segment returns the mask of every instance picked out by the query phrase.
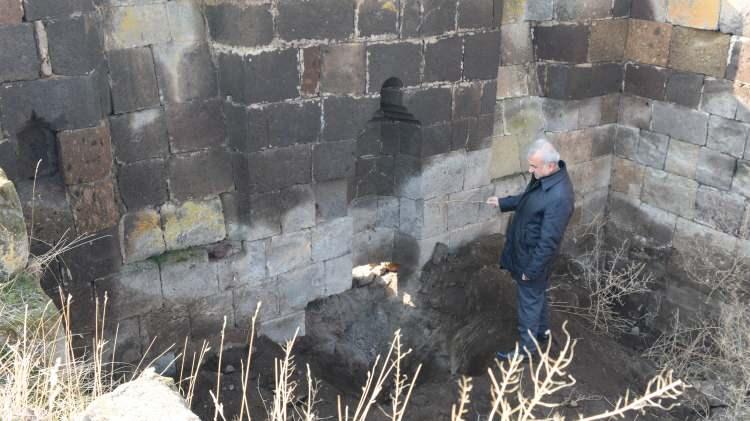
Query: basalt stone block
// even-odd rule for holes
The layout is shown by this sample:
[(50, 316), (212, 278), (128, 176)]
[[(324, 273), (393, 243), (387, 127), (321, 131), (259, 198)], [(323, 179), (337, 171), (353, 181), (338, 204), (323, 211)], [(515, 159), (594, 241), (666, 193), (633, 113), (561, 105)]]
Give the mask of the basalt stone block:
[(703, 75), (694, 73), (672, 72), (669, 76), (666, 87), (665, 97), (667, 101), (676, 103), (676, 104), (691, 108), (697, 108), (700, 102), (704, 76)]
[(489, 185), (491, 181), (490, 176), (490, 170), (492, 155), (485, 150), (480, 150), (476, 151), (471, 151), (466, 153), (466, 165), (464, 183), (464, 189), (470, 189), (477, 188)]
[[(466, 151), (475, 151), (485, 149), (491, 146), (494, 122), (494, 115), (482, 115), (475, 119), (471, 119), (466, 146)], [(447, 127), (443, 132), (447, 135), (449, 127)], [(447, 152), (449, 148), (444, 151)]]
[(305, 321), (304, 310), (309, 303), (323, 296), (325, 285), (323, 277), (325, 273), (323, 263), (316, 263), (279, 275), (276, 281), (279, 290), (281, 313), (285, 314), (283, 318), (264, 324), (261, 331), (268, 336), (282, 343), (291, 339), (298, 328), (300, 333), (304, 331)]
[(643, 98), (627, 96), (623, 96), (621, 100), (620, 111), (618, 119), (618, 122), (625, 125), (649, 130), (652, 118), (652, 103), (653, 101)]
[[(705, 0), (698, 2), (691, 0), (670, 0), (668, 4), (668, 17), (669, 21), (676, 25), (703, 29), (714, 30), (718, 28), (719, 17), (722, 0)], [(725, 7), (731, 7), (731, 6), (725, 3)]]
[(109, 305), (107, 309), (107, 315), (115, 320), (119, 320), (147, 313), (160, 308), (162, 304), (161, 283), (158, 264), (149, 261), (123, 266), (120, 273), (96, 282), (95, 287), (99, 295), (107, 292)]
[(226, 232), (220, 198), (216, 198), (205, 201), (187, 201), (181, 204), (167, 203), (160, 209), (165, 242), (168, 250), (179, 250), (194, 246), (208, 244), (223, 240), (226, 236)]
[(112, 163), (111, 143), (109, 129), (106, 123), (94, 128), (60, 132), (58, 136), (58, 146), (63, 177), (66, 184), (78, 184), (102, 179), (110, 174)]
[(273, 192), (251, 195), (245, 198), (241, 195), (237, 196), (240, 203), (240, 219), (244, 225), (243, 229), (244, 233), (242, 238), (243, 240), (252, 241), (269, 237), (280, 234), (282, 231), (281, 222), (285, 204), (279, 191), (273, 191)]
[(192, 0), (174, 0), (167, 3), (167, 11), (169, 26), (173, 41), (188, 42), (195, 42), (206, 40), (205, 28), (202, 5)]
[(337, 97), (332, 96), (323, 98), (323, 105), (325, 121), (325, 125), (323, 128), (323, 140), (328, 141), (333, 140), (356, 139), (364, 129), (367, 122), (372, 119), (380, 104), (378, 99), (366, 97), (357, 98), (346, 96)]
[(21, 22), (24, 15), (24, 11), (22, 5), (22, 0), (0, 0), (0, 24), (7, 25), (22, 23)]
[(629, 159), (634, 160), (636, 155), (640, 133), (640, 129), (618, 125), (616, 130), (615, 137), (614, 151), (616, 156)]
[(316, 181), (325, 181), (354, 176), (355, 153), (356, 147), (356, 140), (348, 140), (337, 142), (327, 142), (313, 146), (313, 179)]
[(450, 31), (455, 30), (456, 18), (456, 6), (457, 0), (425, 0), (421, 2), (422, 9), (420, 31), (420, 35), (424, 36), (437, 35)]
[(280, 316), (280, 299), (275, 279), (263, 282), (256, 286), (244, 286), (233, 290), (233, 300), (235, 311), (235, 319), (238, 326), (246, 329), (249, 329), (258, 304), (262, 303), (258, 317), (259, 321), (269, 320)]
[(607, 61), (619, 61), (623, 59), (627, 40), (628, 40), (628, 20), (624, 19), (618, 19), (616, 20), (610, 20), (592, 21), (589, 51), (589, 58), (592, 62)]
[(319, 88), (321, 75), (322, 65), (321, 48), (318, 46), (314, 46), (303, 49), (303, 69), (301, 90), (304, 96), (316, 96), (319, 92)]
[(708, 114), (701, 112), (657, 101), (653, 103), (653, 131), (660, 133), (666, 134), (672, 137), (698, 145), (704, 145), (706, 142), (708, 123)]
[(122, 113), (159, 105), (160, 101), (158, 87), (154, 65), (153, 55), (149, 47), (121, 50), (113, 50), (108, 53), (113, 104), (116, 113)]
[(607, 95), (602, 97), (601, 114), (601, 124), (606, 124), (617, 123), (620, 103), (621, 97), (619, 93)]
[(110, 127), (115, 159), (121, 163), (129, 163), (145, 159), (165, 157), (168, 153), (168, 140), (165, 117), (162, 109), (159, 108), (110, 117)]
[(649, 242), (654, 242), (659, 245), (667, 246), (671, 243), (677, 219), (675, 215), (657, 208), (642, 203), (638, 208), (638, 212), (634, 227), (634, 232), (643, 238), (647, 238)]
[(667, 69), (659, 68), (651, 66), (634, 64), (627, 64), (625, 72), (625, 92), (631, 94), (659, 100), (663, 100), (665, 96), (666, 84), (671, 72)]
[(159, 214), (156, 210), (150, 209), (145, 209), (140, 211), (126, 214), (122, 217), (119, 225), (121, 246), (124, 262), (129, 263), (141, 261), (153, 256), (157, 256), (163, 253), (166, 249)]
[(120, 167), (118, 171), (118, 181), (119, 191), (123, 201), (127, 208), (131, 210), (139, 209), (151, 206), (153, 207), (161, 205), (168, 200), (168, 194), (166, 182), (167, 174), (166, 164), (164, 160), (160, 159), (151, 159), (137, 162)]
[(68, 191), (78, 234), (92, 233), (106, 229), (116, 225), (119, 219), (119, 211), (114, 194), (113, 181), (108, 178), (103, 180), (92, 183), (69, 186)]
[(251, 241), (253, 242), (231, 243), (230, 254), (213, 262), (215, 266), (219, 282), (220, 289), (225, 290), (248, 285), (258, 285), (262, 280), (266, 278), (266, 241)]
[(454, 88), (453, 94), (453, 119), (457, 119), (469, 117), (477, 117), (480, 113), (481, 84), (476, 83), (466, 86), (458, 86)]
[(645, 20), (631, 19), (629, 24), (627, 44), (625, 54), (625, 58), (641, 63), (662, 66), (666, 66), (669, 55), (670, 43), (672, 35), (672, 26), (668, 24)]
[(715, 229), (734, 236), (739, 236), (745, 211), (745, 199), (743, 196), (719, 190), (704, 186), (699, 186), (696, 196), (696, 204), (695, 221), (703, 223)]
[(205, 12), (210, 35), (215, 42), (234, 46), (251, 47), (269, 44), (273, 38), (273, 17), (268, 4), (241, 4), (221, 3), (206, 6)]
[(602, 97), (595, 97), (582, 100), (581, 99), (579, 111), (579, 119), (578, 126), (582, 128), (598, 126), (601, 120), (601, 115)]
[(558, 21), (570, 21), (596, 19), (600, 19), (610, 17), (612, 5), (610, 2), (583, 2), (576, 0), (560, 0), (555, 3), (555, 13)]
[(338, 218), (328, 222), (317, 225), (312, 231), (312, 251), (311, 256), (314, 261), (319, 262), (349, 254), (352, 248), (353, 222), (351, 217)]
[(324, 262), (324, 267), (325, 273), (324, 280), (325, 286), (324, 291), (324, 295), (328, 296), (338, 294), (350, 289), (352, 286), (352, 271), (353, 265), (351, 253), (343, 256), (333, 259)]
[(170, 193), (173, 199), (180, 200), (199, 198), (232, 190), (234, 186), (230, 164), (231, 160), (229, 154), (222, 150), (215, 149), (189, 154), (174, 155), (169, 162), (168, 168)]
[(579, 99), (599, 96), (618, 91), (622, 83), (622, 67), (614, 63), (594, 64), (589, 66), (553, 65), (546, 66), (547, 71), (546, 84), (543, 88), (548, 97), (558, 99)]
[(694, 213), (694, 206), (698, 183), (692, 180), (674, 175), (658, 170), (648, 169), (645, 176), (642, 198), (643, 201), (659, 208), (676, 214), (681, 216), (690, 218)]
[(719, 20), (719, 28), (721, 32), (728, 33), (740, 36), (746, 36), (750, 35), (750, 5), (740, 0), (727, 0), (721, 9)]
[(244, 100), (247, 104), (261, 102), (272, 102), (298, 97), (299, 75), (298, 71), (297, 50), (290, 47), (290, 49), (261, 53), (254, 56), (247, 56), (245, 68), (245, 89)]
[(269, 150), (250, 154), (248, 161), (249, 174), (250, 178), (247, 182), (254, 186), (254, 191), (261, 193), (285, 188), (297, 184), (310, 184), (312, 171), (311, 160), (311, 145), (297, 145), (289, 147)]
[(579, 109), (577, 103), (549, 98), (545, 98), (542, 104), (542, 109), (545, 118), (547, 131), (567, 131), (577, 129), (579, 117)]
[(464, 54), (463, 73), (464, 79), (481, 79), (488, 80), (497, 78), (497, 70), (499, 65), (500, 49), (500, 31), (496, 32), (490, 32), (468, 36), (464, 37)]
[(168, 20), (166, 4), (163, 2), (154, 4), (141, 4), (122, 7), (112, 7), (105, 9), (103, 27), (105, 36), (104, 45), (107, 50), (121, 49), (160, 44), (170, 41), (171, 35)]
[(84, 12), (89, 12), (94, 10), (95, 0), (24, 0), (25, 17), (27, 21), (31, 21), (49, 18), (68, 16), (75, 13)]
[(54, 20), (46, 24), (46, 28), (49, 44), (49, 55), (53, 73), (59, 75), (85, 75), (97, 68), (103, 62), (103, 43), (99, 25), (93, 16), (83, 15), (69, 19)]
[(339, 45), (326, 46), (322, 48), (322, 63), (320, 85), (321, 92), (339, 94), (361, 94), (365, 92), (366, 51), (364, 44), (337, 44)]
[(282, 232), (286, 233), (298, 231), (315, 225), (315, 204), (313, 191), (311, 185), (294, 185), (280, 192), (280, 200), (283, 213), (281, 217), (281, 224)]
[(613, 154), (616, 132), (616, 125), (608, 125), (606, 126), (601, 126), (590, 129), (592, 137), (592, 158), (596, 158)]
[(245, 74), (246, 68), (245, 58), (232, 52), (223, 53), (217, 52), (216, 57), (219, 85), (219, 93), (222, 98), (228, 97), (237, 102), (246, 102)]
[[(394, 173), (396, 166), (394, 157), (390, 156), (380, 156), (375, 158), (359, 159), (355, 162), (355, 180), (353, 181), (351, 195), (354, 198), (358, 198), (371, 195), (393, 195), (394, 189)], [(413, 167), (407, 169), (413, 172)]]
[(700, 73), (719, 78), (723, 77), (726, 69), (728, 51), (730, 39), (729, 35), (716, 32), (675, 26), (673, 29), (670, 47), (669, 66), (677, 70)]
[[(85, 285), (87, 297), (91, 297), (93, 292), (89, 289), (94, 281), (102, 279), (119, 271), (122, 265), (122, 259), (119, 248), (119, 234), (116, 226), (108, 229), (93, 233), (89, 240), (78, 244), (75, 248), (61, 255), (64, 264), (70, 271), (71, 279), (64, 279), (68, 284), (63, 287), (73, 287), (78, 292), (83, 292), (81, 287)], [(85, 296), (78, 296), (73, 298), (83, 299)]]
[(676, 139), (671, 139), (669, 143), (669, 147), (665, 166), (665, 170), (671, 173), (688, 178), (695, 178), (698, 157), (701, 147), (690, 143), (680, 141)]
[[(450, 122), (446, 123), (441, 123), (430, 126), (423, 127), (422, 139), (421, 156), (426, 157), (446, 153), (451, 151), (452, 134), (451, 131), (452, 126)], [(474, 121), (477, 119), (472, 119), (470, 120)]]
[(173, 43), (154, 45), (153, 49), (156, 66), (156, 74), (165, 102), (184, 102), (199, 98), (210, 98), (216, 96), (218, 92), (217, 77), (207, 44)]
[(712, 115), (709, 119), (708, 137), (707, 146), (712, 149), (731, 155), (737, 158), (742, 158), (745, 150), (746, 141), (750, 132), (750, 125), (739, 122), (735, 120), (731, 120)]
[[(429, 88), (409, 91), (404, 95), (404, 104), (417, 120), (426, 125), (447, 121), (451, 120), (451, 100), (452, 98), (451, 89), (447, 88)], [(479, 101), (481, 93), (481, 87), (476, 84), (476, 111), (479, 112)]]
[(579, 25), (570, 25), (538, 26), (534, 28), (534, 45), (537, 59), (544, 60), (550, 60), (577, 63), (582, 63), (586, 62), (588, 58), (589, 38), (589, 26)]
[(365, 36), (388, 34), (398, 34), (398, 17), (399, 13), (398, 6), (391, 1), (387, 0), (365, 0), (359, 4), (358, 13), (358, 27), (360, 35)]
[(491, 28), (495, 27), (495, 2), (483, 0), (464, 0), (458, 3), (458, 16), (457, 20), (459, 29), (484, 28)]
[(718, 188), (724, 190), (728, 190), (732, 183), (732, 179), (734, 175), (737, 160), (731, 156), (706, 148), (702, 148), (699, 153), (696, 171), (696, 180), (702, 184)]
[(583, 130), (576, 130), (572, 131), (559, 133), (551, 133), (549, 136), (550, 140), (557, 148), (563, 160), (570, 164), (574, 164), (591, 160), (592, 156), (592, 139), (591, 132)]
[(273, 104), (261, 109), (248, 109), (250, 144), (248, 150), (254, 151), (269, 147), (284, 147), (299, 144), (315, 143), (319, 140), (321, 121), (321, 109), (319, 101), (308, 101), (299, 103), (285, 103)]
[(665, 162), (668, 150), (669, 138), (668, 136), (643, 130), (640, 131), (640, 139), (636, 154), (636, 158), (639, 163), (658, 169), (664, 169)]
[(425, 59), (424, 78), (426, 82), (443, 81), (458, 81), (461, 77), (462, 40), (458, 37), (451, 37), (438, 40), (434, 42), (427, 42), (425, 46)]
[(218, 100), (201, 101), (197, 100), (191, 102), (171, 105), (167, 107), (166, 117), (170, 143), (170, 150), (174, 153), (193, 151), (216, 147), (223, 145), (225, 140), (225, 126), (221, 108), (222, 103)]
[(410, 43), (399, 43), (395, 44), (374, 44), (367, 47), (369, 81), (368, 92), (380, 92), (384, 82), (391, 77), (396, 77), (402, 82), (403, 86), (412, 86), (418, 84), (420, 80), (420, 65), (422, 53), (421, 45)]
[(706, 78), (704, 84), (703, 96), (701, 106), (701, 110), (727, 118), (734, 118), (737, 112), (738, 106), (738, 97), (735, 85), (730, 81), (722, 79)]
[(171, 304), (186, 304), (201, 298), (210, 296), (218, 292), (218, 282), (216, 274), (209, 263), (208, 252), (204, 249), (196, 248), (169, 253), (163, 256), (159, 261), (162, 289), (165, 300)]
[(493, 80), (482, 83), (482, 92), (480, 100), (480, 114), (494, 114), (496, 109), (496, 100), (497, 84), (497, 80)]
[(225, 102), (222, 104), (228, 147), (233, 150), (243, 152), (249, 152), (249, 141), (248, 137), (249, 129), (249, 123), (248, 110), (246, 107), (236, 105), (230, 102)]
[(301, 231), (299, 232), (279, 235), (272, 238), (269, 246), (267, 258), (267, 267), (269, 276), (274, 276), (298, 268), (302, 267), (311, 263), (311, 254), (312, 248), (310, 231)]
[[(728, 79), (739, 81), (739, 82), (750, 83), (750, 39), (747, 38), (735, 37), (731, 46), (730, 61), (728, 65), (726, 74)], [(748, 16), (750, 16), (750, 12), (749, 10)]]
[(8, 81), (25, 80), (37, 78), (39, 75), (41, 64), (38, 56), (33, 25), (29, 24), (0, 26), (0, 81)]
[(314, 39), (345, 39), (354, 33), (355, 15), (355, 5), (353, 0), (314, 0), (306, 2), (301, 2), (293, 0), (281, 0), (278, 5), (278, 15), (276, 19), (277, 29), (280, 37), (285, 40)]
[(655, 21), (660, 22), (665, 22), (667, 17), (667, 0), (632, 0), (630, 16), (631, 18)]
[(645, 171), (645, 167), (627, 159), (613, 158), (613, 169), (611, 185), (613, 191), (623, 193), (631, 197), (636, 198), (640, 197)]
[(315, 197), (316, 218), (317, 222), (329, 220), (347, 215), (348, 209), (348, 198), (349, 184), (347, 180), (335, 180), (327, 182), (315, 183), (313, 186)]
[(612, 13), (613, 17), (630, 17), (630, 12), (632, 0), (614, 0), (613, 4)]
[(739, 193), (746, 197), (750, 198), (750, 161), (742, 160), (737, 161), (737, 169), (735, 177), (732, 183), (732, 191)]

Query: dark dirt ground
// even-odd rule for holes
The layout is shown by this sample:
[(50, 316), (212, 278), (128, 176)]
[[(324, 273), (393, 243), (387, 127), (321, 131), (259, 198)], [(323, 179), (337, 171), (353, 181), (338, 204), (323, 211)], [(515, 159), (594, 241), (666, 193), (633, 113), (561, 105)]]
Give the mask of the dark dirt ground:
[[(307, 335), (298, 340), (294, 353), (297, 370), (299, 405), (306, 400), (305, 367), (309, 364), (314, 378), (319, 380), (316, 410), (321, 419), (337, 419), (337, 396), (352, 409), (356, 404), (365, 372), (376, 352), (382, 352), (394, 330), (402, 327), (405, 343), (416, 350), (405, 367), (411, 373), (417, 361), (425, 363), (405, 415), (406, 420), (450, 420), (451, 406), (458, 398), (458, 382), (462, 373), (473, 377), (473, 387), (467, 420), (485, 420), (491, 404), (490, 379), (486, 369), (495, 366), (494, 355), (497, 350), (512, 349), (517, 339), (515, 324), (515, 289), (507, 274), (497, 268), (495, 260), (503, 240), (496, 235), (472, 244), (454, 254), (433, 256), (433, 261), (425, 267), (420, 281), (401, 287), (398, 296), (390, 297), (379, 288), (356, 288), (342, 294), (312, 303), (307, 310)], [(577, 339), (574, 360), (568, 372), (576, 379), (575, 385), (556, 394), (551, 400), (565, 403), (557, 409), (568, 420), (609, 410), (627, 389), (640, 394), (657, 369), (640, 355), (640, 348), (649, 340), (641, 336), (618, 338), (594, 334), (585, 320), (552, 310), (553, 353), (564, 341), (561, 326), (566, 319), (571, 338)], [(265, 420), (273, 398), (274, 359), (284, 357), (281, 348), (262, 336), (256, 342), (253, 355), (251, 383), (248, 388), (252, 419)], [(221, 399), (227, 421), (233, 419), (238, 413), (242, 397), (240, 368), (247, 351), (246, 347), (230, 349), (222, 355)], [(217, 359), (213, 357), (203, 366), (192, 410), (204, 420), (213, 420), (214, 407), (208, 391), (216, 388)], [(678, 407), (670, 412), (649, 410), (644, 414), (631, 413), (625, 419), (656, 420), (696, 419), (687, 408)], [(576, 301), (575, 287), (558, 282), (559, 287), (550, 292), (552, 301)], [(368, 420), (389, 420), (380, 410), (374, 410)], [(403, 305), (403, 296), (407, 292), (414, 298), (415, 308)], [(384, 398), (378, 405), (385, 411), (390, 410), (390, 403)], [(539, 412), (540, 417), (553, 414)]]

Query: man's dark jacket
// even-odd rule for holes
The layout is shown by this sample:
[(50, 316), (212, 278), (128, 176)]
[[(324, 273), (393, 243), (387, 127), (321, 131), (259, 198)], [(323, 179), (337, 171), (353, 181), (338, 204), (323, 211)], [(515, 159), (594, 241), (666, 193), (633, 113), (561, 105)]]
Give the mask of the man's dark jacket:
[(514, 279), (521, 280), (524, 273), (532, 285), (543, 287), (547, 285), (551, 269), (551, 264), (558, 251), (567, 226), (574, 209), (574, 191), (564, 161), (559, 161), (559, 171), (538, 180), (533, 177), (523, 193), (516, 196), (510, 196), (500, 199), (499, 204), (502, 212), (515, 211), (510, 227), (507, 233), (505, 245), (500, 262), (502, 267), (510, 271)]

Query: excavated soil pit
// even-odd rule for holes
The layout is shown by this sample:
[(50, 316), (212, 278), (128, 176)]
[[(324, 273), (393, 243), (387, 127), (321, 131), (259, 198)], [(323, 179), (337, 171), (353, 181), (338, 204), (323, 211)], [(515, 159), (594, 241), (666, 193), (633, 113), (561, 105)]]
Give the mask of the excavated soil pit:
[[(336, 397), (341, 394), (343, 403), (355, 406), (368, 369), (378, 354), (385, 354), (395, 331), (401, 329), (403, 345), (414, 350), (402, 369), (411, 374), (420, 362), (423, 367), (404, 420), (450, 420), (451, 405), (458, 397), (457, 382), (463, 374), (474, 377), (468, 419), (484, 419), (491, 405), (491, 385), (487, 369), (494, 366), (494, 355), (497, 350), (511, 349), (517, 340), (516, 327), (515, 287), (508, 274), (497, 267), (496, 260), (503, 241), (502, 236), (491, 236), (466, 246), (452, 254), (439, 246), (418, 280), (394, 288), (381, 280), (311, 303), (306, 312), (306, 335), (298, 340), (294, 353), (299, 383), (297, 396), (306, 396), (305, 367), (309, 364), (314, 378), (320, 379), (317, 415), (336, 419)], [(639, 355), (638, 351), (610, 337), (593, 334), (587, 322), (574, 316), (553, 311), (551, 315), (553, 334), (559, 337), (552, 345), (553, 353), (561, 347), (563, 321), (568, 320), (568, 331), (578, 342), (569, 372), (577, 381), (575, 385), (558, 393), (553, 399), (559, 402), (575, 402), (558, 409), (567, 419), (608, 410), (627, 389), (640, 393), (657, 369)], [(281, 349), (268, 339), (261, 338), (256, 342), (249, 395), (252, 419), (266, 419), (266, 406), (270, 407), (274, 383), (274, 358), (284, 357)], [(223, 354), (221, 398), (226, 420), (238, 415), (241, 398), (240, 359), (245, 357), (247, 349), (235, 349)], [(202, 419), (213, 419), (214, 407), (208, 391), (215, 389), (217, 361), (214, 357), (203, 368), (193, 409)], [(669, 413), (651, 410), (637, 418), (658, 420), (690, 419), (687, 409), (678, 408)], [(551, 291), (551, 300), (571, 302), (578, 300), (574, 287), (557, 282), (558, 286)], [(380, 411), (373, 411), (368, 420), (389, 419)], [(387, 410), (391, 406), (386, 392), (378, 405)]]

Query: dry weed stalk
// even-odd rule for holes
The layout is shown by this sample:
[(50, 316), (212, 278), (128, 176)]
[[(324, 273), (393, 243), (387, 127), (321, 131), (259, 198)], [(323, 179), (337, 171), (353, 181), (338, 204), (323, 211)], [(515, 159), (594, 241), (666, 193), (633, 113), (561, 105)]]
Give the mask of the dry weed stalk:
[(626, 262), (627, 245), (626, 241), (613, 250), (608, 250), (605, 244), (604, 223), (601, 217), (597, 216), (594, 221), (584, 227), (579, 240), (590, 245), (588, 250), (570, 261), (574, 266), (572, 278), (575, 283), (584, 287), (588, 293), (588, 306), (584, 307), (555, 303), (551, 305), (564, 312), (581, 316), (588, 320), (597, 332), (608, 334), (619, 334), (629, 332), (636, 322), (622, 316), (617, 310), (617, 306), (622, 306), (626, 297), (630, 295), (649, 292), (652, 275), (646, 271), (646, 263)]

